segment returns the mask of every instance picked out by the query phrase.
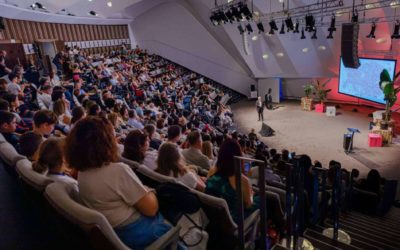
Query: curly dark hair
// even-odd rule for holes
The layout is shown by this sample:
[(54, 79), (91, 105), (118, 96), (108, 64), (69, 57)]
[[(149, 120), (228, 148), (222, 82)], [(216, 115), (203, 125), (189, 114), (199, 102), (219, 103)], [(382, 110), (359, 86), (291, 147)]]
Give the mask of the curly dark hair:
[(146, 134), (139, 130), (132, 130), (127, 136), (124, 143), (124, 150), (122, 156), (126, 158), (127, 159), (142, 163), (145, 158), (145, 153), (141, 149), (144, 145), (148, 137), (147, 134)]

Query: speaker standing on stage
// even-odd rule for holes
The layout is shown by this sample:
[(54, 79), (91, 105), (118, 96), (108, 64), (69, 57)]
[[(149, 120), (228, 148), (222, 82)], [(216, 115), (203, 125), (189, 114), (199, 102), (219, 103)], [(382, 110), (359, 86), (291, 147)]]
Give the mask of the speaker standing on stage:
[(264, 105), (262, 101), (260, 96), (259, 96), (257, 101), (256, 104), (258, 115), (258, 121), (262, 120), (263, 122), (263, 113)]

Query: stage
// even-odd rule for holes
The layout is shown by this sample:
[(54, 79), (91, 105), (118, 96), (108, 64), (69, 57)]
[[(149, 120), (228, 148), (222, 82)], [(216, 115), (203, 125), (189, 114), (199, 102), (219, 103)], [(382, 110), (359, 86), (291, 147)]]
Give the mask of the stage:
[[(342, 105), (337, 111), (338, 115), (335, 117), (328, 117), (323, 113), (318, 113), (314, 111), (302, 111), (300, 105), (300, 101), (287, 101), (277, 105), (280, 107), (271, 111), (264, 108), (264, 122), (275, 130), (275, 135), (271, 137), (259, 137), (263, 141), (271, 148), (275, 148), (279, 151), (283, 149), (288, 149), (291, 153), (293, 150), (297, 154), (308, 154), (313, 160), (319, 160), (326, 169), (330, 160), (335, 160), (341, 162), (342, 166), (349, 170), (355, 168), (360, 171), (360, 176), (365, 176), (370, 169), (377, 169), (384, 178), (400, 180), (400, 144), (394, 144), (384, 147), (368, 147), (369, 122), (373, 120), (368, 115), (368, 109), (361, 107), (356, 107), (360, 112), (354, 112), (350, 111), (356, 106)], [(255, 104), (255, 101), (249, 101), (245, 100), (231, 106), (239, 132), (248, 133), (252, 127), (258, 132), (261, 128), (262, 123), (258, 121), (258, 117)], [(347, 128), (359, 128), (362, 134), (355, 134), (354, 138), (353, 149), (354, 153), (346, 155), (343, 149), (343, 134), (347, 132)]]

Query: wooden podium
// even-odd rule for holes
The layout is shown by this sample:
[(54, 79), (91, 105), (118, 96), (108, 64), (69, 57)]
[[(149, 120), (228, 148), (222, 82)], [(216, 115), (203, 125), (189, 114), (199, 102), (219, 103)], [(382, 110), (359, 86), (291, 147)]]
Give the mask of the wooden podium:
[(301, 100), (301, 104), (302, 110), (309, 111), (311, 111), (313, 107), (313, 99), (311, 98), (306, 97), (302, 97)]
[(392, 142), (393, 135), (393, 131), (392, 127), (387, 128), (389, 129), (384, 130), (377, 126), (374, 126), (371, 131), (371, 132), (375, 134), (379, 134), (382, 135), (383, 143), (385, 145), (391, 144)]

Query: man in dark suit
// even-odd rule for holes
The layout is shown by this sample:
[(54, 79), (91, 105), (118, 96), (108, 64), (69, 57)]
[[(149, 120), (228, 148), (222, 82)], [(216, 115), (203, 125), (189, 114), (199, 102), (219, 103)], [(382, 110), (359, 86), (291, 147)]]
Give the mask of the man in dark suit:
[(263, 122), (263, 113), (264, 105), (262, 101), (260, 95), (257, 100), (256, 104), (258, 115), (258, 121), (262, 120)]
[(268, 110), (271, 110), (273, 108), (272, 105), (272, 93), (271, 95), (272, 89), (270, 88), (269, 87), (268, 92), (269, 93), (265, 94), (265, 105)]

